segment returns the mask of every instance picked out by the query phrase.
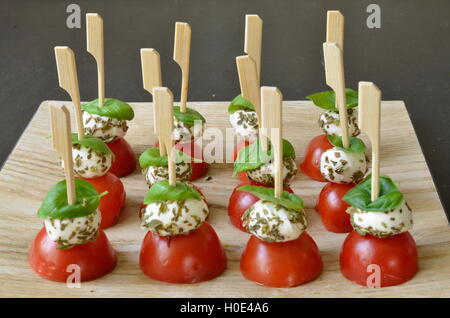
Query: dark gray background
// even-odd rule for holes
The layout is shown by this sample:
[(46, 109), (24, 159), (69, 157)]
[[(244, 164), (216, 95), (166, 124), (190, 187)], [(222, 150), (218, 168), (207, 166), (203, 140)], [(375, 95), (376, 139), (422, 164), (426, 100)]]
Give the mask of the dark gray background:
[[(128, 101), (148, 101), (150, 97), (142, 88), (139, 49), (143, 47), (155, 47), (161, 54), (164, 85), (171, 87), (174, 92), (179, 91), (180, 77), (178, 66), (172, 60), (174, 21), (188, 21), (193, 29), (189, 100), (231, 100), (239, 91), (234, 57), (243, 54), (244, 22), (246, 13), (259, 14), (264, 20), (262, 84), (278, 86), (287, 100), (303, 99), (310, 93), (326, 89), (322, 61), (322, 43), (325, 38), (326, 13), (327, 9), (339, 9), (345, 16), (345, 57), (347, 86), (356, 88), (359, 80), (374, 81), (383, 90), (383, 99), (405, 101), (426, 158), (446, 209), (450, 210), (450, 89), (448, 80), (450, 72), (450, 0), (399, 0), (393, 1), (333, 0), (279, 0), (218, 0), (92, 1), (16, 1), (0, 1), (0, 108), (0, 164), (5, 160), (41, 101), (49, 99), (67, 100), (68, 96), (58, 87), (53, 47), (57, 45), (69, 45), (76, 53), (82, 100), (89, 100), (96, 97), (97, 90), (95, 61), (86, 51), (84, 13), (99, 12), (105, 21), (106, 95)], [(68, 29), (66, 25), (66, 6), (71, 3), (80, 4), (82, 12), (82, 29)], [(367, 29), (366, 24), (366, 8), (371, 2), (381, 5), (382, 29)]]

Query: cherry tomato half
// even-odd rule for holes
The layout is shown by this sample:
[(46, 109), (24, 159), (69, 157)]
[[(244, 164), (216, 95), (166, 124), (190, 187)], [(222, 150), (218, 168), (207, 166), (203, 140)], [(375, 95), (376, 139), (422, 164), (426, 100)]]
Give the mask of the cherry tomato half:
[(336, 233), (347, 233), (352, 231), (353, 229), (350, 222), (350, 215), (346, 211), (349, 204), (342, 200), (343, 196), (352, 188), (356, 185), (354, 184), (340, 184), (328, 182), (323, 188), (320, 193), (316, 207), (316, 209), (320, 214), (322, 222), (327, 230)]
[(414, 239), (408, 231), (391, 237), (383, 238), (378, 238), (370, 235), (362, 236), (355, 231), (351, 231), (345, 240), (342, 247), (340, 255), (340, 260), (341, 272), (346, 278), (359, 285), (368, 286), (368, 283), (377, 285), (376, 273), (379, 273), (379, 287), (398, 285), (410, 280), (418, 270), (417, 248)]
[(311, 178), (318, 181), (325, 182), (326, 181), (321, 174), (320, 169), (320, 160), (322, 153), (334, 146), (328, 141), (327, 135), (323, 134), (315, 137), (311, 140), (307, 146), (304, 159), (300, 165), (300, 169), (307, 175)]
[(35, 237), (31, 246), (29, 256), (29, 264), (34, 271), (41, 276), (47, 279), (60, 282), (66, 282), (69, 277), (75, 271), (68, 266), (74, 264), (79, 265), (80, 273), (80, 281), (87, 281), (99, 278), (109, 273), (115, 268), (117, 261), (116, 254), (104, 232), (99, 229), (99, 234), (95, 241), (90, 242), (83, 245), (78, 245), (66, 250), (58, 249), (57, 243), (51, 240), (48, 236), (45, 228), (42, 228)]
[(133, 151), (131, 147), (127, 141), (123, 138), (118, 138), (113, 141), (106, 144), (114, 154), (114, 160), (111, 169), (108, 171), (119, 177), (123, 177), (128, 175), (132, 173), (136, 168), (136, 159)]
[[(261, 199), (252, 194), (244, 191), (236, 190), (240, 187), (244, 185), (256, 185), (266, 187), (271, 187), (253, 181), (249, 181), (240, 184), (235, 187), (229, 199), (228, 210), (228, 214), (231, 222), (234, 226), (242, 231), (246, 232), (246, 229), (242, 225), (242, 216), (247, 209)], [(292, 189), (289, 187), (285, 187), (284, 190), (293, 193)]]
[(125, 203), (125, 198), (126, 196), (123, 184), (119, 178), (113, 174), (108, 172), (103, 176), (98, 178), (84, 179), (94, 186), (97, 192), (101, 193), (108, 190), (108, 194), (100, 198), (100, 203), (98, 208), (102, 215), (101, 223), (99, 228), (105, 229), (115, 224), (119, 217), (121, 210)]
[(140, 253), (140, 266), (143, 272), (148, 276), (153, 279), (170, 283), (195, 283), (210, 280), (220, 275), (226, 267), (226, 256), (216, 233), (212, 226), (205, 221), (199, 228), (187, 235), (178, 235), (170, 238), (159, 236), (149, 231), (143, 241)]
[(293, 287), (313, 280), (319, 276), (323, 268), (322, 260), (317, 246), (313, 239), (305, 231), (299, 238), (286, 242), (277, 242), (269, 243), (261, 240), (254, 236), (251, 236), (245, 248), (241, 258), (240, 267), (242, 274), (249, 280), (265, 286), (274, 287)]

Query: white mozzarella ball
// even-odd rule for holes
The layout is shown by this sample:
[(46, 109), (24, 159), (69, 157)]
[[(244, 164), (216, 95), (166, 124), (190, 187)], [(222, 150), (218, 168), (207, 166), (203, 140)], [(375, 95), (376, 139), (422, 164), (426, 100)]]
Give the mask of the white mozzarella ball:
[(147, 205), (143, 212), (141, 226), (142, 228), (151, 230), (153, 232), (161, 236), (173, 236), (183, 234), (188, 234), (198, 228), (206, 219), (209, 213), (208, 207), (204, 200), (199, 200), (190, 198), (185, 200), (177, 201), (158, 202)]
[[(73, 145), (72, 150), (73, 162), (74, 160), (73, 168), (76, 175), (85, 178), (95, 178), (100, 177), (104, 175), (108, 172), (112, 165), (113, 155), (111, 154), (106, 154), (81, 145)], [(64, 168), (64, 164), (62, 161), (62, 165)]]
[(244, 214), (242, 218), (244, 227), (252, 234), (264, 241), (269, 242), (283, 242), (297, 239), (306, 229), (307, 223), (305, 215), (303, 211), (299, 212), (293, 210), (289, 210), (280, 205), (277, 205), (268, 201), (260, 200), (248, 209)]
[(174, 117), (174, 121), (173, 138), (175, 142), (185, 141), (189, 141), (194, 140), (200, 137), (201, 137), (204, 126), (204, 125), (203, 121), (200, 126), (197, 123), (192, 126), (189, 125), (181, 121), (180, 121)]
[[(270, 162), (264, 164), (256, 169), (247, 171), (246, 173), (248, 178), (256, 182), (261, 183), (267, 185), (273, 185), (274, 183), (275, 167), (271, 160)], [(282, 173), (283, 183), (288, 186), (292, 180), (297, 172), (298, 169), (293, 158), (286, 158), (283, 160)]]
[(83, 113), (83, 121), (85, 130), (85, 134), (93, 136), (101, 139), (106, 142), (110, 142), (117, 138), (121, 138), (125, 136), (128, 129), (127, 121), (125, 120), (96, 115), (97, 114), (91, 114), (85, 111)]
[[(338, 111), (329, 110), (322, 113), (319, 118), (319, 127), (322, 128), (325, 134), (329, 135), (338, 136), (342, 136), (342, 131), (340, 127), (340, 119)], [(357, 112), (356, 108), (352, 108), (347, 110), (348, 116), (348, 131), (349, 135), (355, 137), (360, 134), (360, 130), (357, 123)]]
[(351, 224), (356, 231), (361, 234), (364, 235), (368, 234), (379, 237), (387, 237), (408, 231), (413, 227), (412, 211), (404, 200), (398, 208), (383, 212), (378, 212), (364, 211), (354, 207), (350, 207), (346, 210), (350, 215)]
[(245, 139), (250, 140), (256, 140), (258, 136), (258, 122), (257, 115), (255, 111), (243, 110), (239, 110), (230, 115), (230, 122), (233, 128), (235, 129), (236, 133)]
[(63, 219), (58, 219), (46, 218), (44, 221), (46, 231), (50, 239), (58, 243), (58, 248), (67, 249), (77, 245), (85, 244), (96, 239), (101, 221), (101, 213), (97, 210), (87, 216)]
[(352, 183), (357, 183), (363, 179), (367, 171), (367, 159), (364, 153), (357, 153), (348, 151), (335, 147), (325, 151), (321, 156), (320, 167), (321, 173), (325, 179), (331, 182), (347, 184)]
[[(143, 170), (146, 181), (149, 186), (151, 186), (155, 183), (162, 180), (168, 180), (169, 176), (168, 167), (166, 166), (149, 166)], [(187, 162), (180, 162), (175, 165), (176, 180), (181, 181), (189, 181), (192, 174), (192, 165)]]

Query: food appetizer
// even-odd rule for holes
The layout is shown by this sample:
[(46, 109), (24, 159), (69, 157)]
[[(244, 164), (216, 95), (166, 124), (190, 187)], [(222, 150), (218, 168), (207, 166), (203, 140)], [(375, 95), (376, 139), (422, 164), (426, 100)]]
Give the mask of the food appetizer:
[(397, 185), (387, 176), (380, 176), (379, 169), (380, 121), (380, 109), (381, 93), (377, 86), (370, 82), (359, 82), (359, 104), (360, 109), (359, 120), (360, 128), (369, 136), (372, 146), (372, 173), (361, 183), (346, 193), (343, 199), (350, 205), (347, 211), (354, 229), (346, 238), (341, 249), (340, 260), (341, 270), (344, 276), (353, 282), (367, 287), (383, 287), (401, 284), (411, 279), (418, 270), (417, 249), (414, 239), (408, 231), (412, 229), (413, 223), (412, 212), (403, 195), (398, 189)]
[[(75, 269), (80, 275), (80, 281), (92, 280), (103, 276), (109, 273), (115, 268), (117, 260), (116, 255), (106, 235), (100, 228), (102, 214), (98, 208), (100, 199), (106, 192), (100, 193), (87, 181), (80, 179), (74, 179), (73, 168), (72, 151), (69, 113), (65, 107), (57, 108), (52, 106), (51, 110), (53, 145), (63, 159), (65, 168), (66, 179), (59, 182), (51, 188), (38, 210), (38, 216), (44, 221), (44, 226), (35, 237), (31, 246), (29, 256), (29, 264), (36, 273), (47, 279), (62, 282), (66, 282)], [(78, 270), (73, 268), (74, 265), (78, 266)]]
[(278, 89), (274, 87), (265, 87), (261, 88), (263, 114), (269, 115), (267, 122), (263, 121), (270, 130), (266, 136), (261, 133), (259, 138), (270, 138), (275, 161), (275, 188), (270, 188), (253, 185), (240, 186), (239, 190), (249, 192), (260, 199), (247, 209), (242, 217), (244, 228), (252, 235), (249, 240), (243, 252), (240, 265), (241, 273), (248, 279), (264, 286), (279, 287), (293, 287), (315, 279), (321, 273), (323, 266), (318, 248), (313, 239), (305, 232), (307, 225), (302, 199), (296, 195), (283, 190), (282, 169), (282, 154), (281, 121), (281, 109), (282, 97)]
[(329, 182), (324, 187), (320, 193), (316, 208), (320, 213), (322, 221), (326, 229), (333, 232), (341, 233), (350, 232), (352, 229), (349, 216), (346, 212), (348, 204), (341, 199), (346, 192), (363, 179), (368, 169), (367, 158), (365, 154), (366, 147), (363, 141), (356, 137), (350, 137), (349, 131), (346, 122), (346, 106), (345, 81), (343, 71), (342, 52), (336, 43), (327, 43), (324, 43), (324, 53), (327, 83), (331, 87), (335, 93), (337, 104), (339, 111), (341, 130), (342, 136), (334, 135), (327, 135), (327, 139), (332, 147), (323, 152), (320, 159), (320, 171), (324, 179)]
[(87, 50), (95, 59), (97, 64), (98, 82), (98, 98), (88, 103), (82, 105), (83, 114), (82, 115), (85, 133), (87, 135), (96, 137), (104, 141), (114, 154), (114, 159), (110, 172), (118, 177), (122, 177), (130, 174), (136, 169), (136, 159), (131, 147), (124, 138), (128, 130), (128, 126), (127, 121), (134, 119), (134, 111), (130, 105), (117, 99), (109, 98), (105, 98), (104, 71), (104, 52), (103, 21), (102, 17), (96, 13), (89, 13), (86, 15), (87, 37)]
[(84, 179), (94, 186), (99, 193), (108, 192), (100, 200), (99, 209), (102, 215), (100, 227), (104, 229), (114, 225), (117, 221), (124, 205), (126, 196), (124, 187), (120, 179), (115, 175), (110, 172), (112, 166), (116, 159), (113, 153), (103, 140), (90, 135), (85, 135), (84, 123), (82, 117), (82, 113), (80, 101), (80, 96), (74, 51), (67, 47), (55, 47), (55, 53), (59, 82), (60, 86), (70, 95), (74, 106), (76, 121), (79, 133), (71, 135), (71, 139), (73, 164), (73, 170), (77, 176)]
[[(327, 181), (320, 170), (320, 164), (322, 153), (333, 147), (329, 140), (328, 136), (343, 136), (342, 128), (344, 122), (350, 136), (355, 137), (359, 136), (359, 130), (356, 119), (357, 115), (356, 107), (358, 99), (357, 92), (346, 87), (345, 92), (345, 108), (343, 113), (339, 111), (336, 95), (334, 90), (317, 93), (307, 96), (315, 105), (326, 110), (320, 115), (319, 122), (319, 126), (324, 132), (324, 134), (314, 137), (309, 143), (306, 148), (304, 160), (300, 165), (301, 170), (312, 179), (323, 182)], [(327, 18), (327, 34), (326, 38), (328, 43), (336, 43), (343, 53), (344, 25), (344, 16), (338, 11), (328, 11)]]
[(217, 234), (211, 226), (205, 221), (209, 213), (209, 209), (201, 193), (185, 182), (176, 181), (175, 170), (173, 131), (173, 95), (167, 87), (154, 87), (153, 91), (155, 114), (159, 122), (158, 129), (161, 155), (167, 156), (169, 176), (168, 180), (160, 180), (152, 185), (145, 196), (141, 220), (141, 227), (149, 231), (143, 241), (140, 253), (140, 267), (146, 275), (156, 280), (172, 283), (194, 283), (209, 280), (221, 274), (226, 266), (226, 257)]

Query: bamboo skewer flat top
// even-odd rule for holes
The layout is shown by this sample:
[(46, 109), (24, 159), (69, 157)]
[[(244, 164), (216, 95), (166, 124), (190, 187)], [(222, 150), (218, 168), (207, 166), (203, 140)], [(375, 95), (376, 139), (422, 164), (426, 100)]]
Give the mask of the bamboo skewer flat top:
[(173, 60), (177, 62), (181, 69), (182, 75), (181, 91), (180, 102), (180, 112), (186, 112), (187, 97), (189, 86), (189, 71), (190, 59), (191, 37), (191, 28), (189, 24), (181, 22), (176, 22), (175, 29), (174, 45)]
[(87, 47), (87, 51), (95, 58), (97, 66), (98, 84), (98, 93), (99, 107), (103, 106), (104, 102), (105, 94), (105, 86), (104, 63), (104, 36), (103, 19), (99, 14), (95, 13), (87, 13), (86, 16)]
[(329, 10), (327, 13), (327, 23), (326, 38), (326, 42), (335, 42), (344, 53), (344, 17), (340, 11), (333, 10)]
[(256, 65), (257, 75), (257, 81), (259, 86), (260, 81), (261, 65), (262, 37), (263, 21), (258, 15), (254, 15), (246, 14), (245, 36), (244, 47), (244, 52), (251, 57), (254, 61)]

